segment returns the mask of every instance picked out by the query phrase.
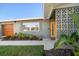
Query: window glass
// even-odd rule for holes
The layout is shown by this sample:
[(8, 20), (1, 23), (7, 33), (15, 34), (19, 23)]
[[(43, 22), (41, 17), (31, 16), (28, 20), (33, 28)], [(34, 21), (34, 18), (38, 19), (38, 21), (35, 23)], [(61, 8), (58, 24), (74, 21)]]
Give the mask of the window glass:
[(52, 23), (52, 35), (54, 35), (54, 25)]
[(22, 26), (23, 31), (39, 31), (40, 30), (40, 26), (39, 22), (30, 22), (26, 23), (23, 23)]

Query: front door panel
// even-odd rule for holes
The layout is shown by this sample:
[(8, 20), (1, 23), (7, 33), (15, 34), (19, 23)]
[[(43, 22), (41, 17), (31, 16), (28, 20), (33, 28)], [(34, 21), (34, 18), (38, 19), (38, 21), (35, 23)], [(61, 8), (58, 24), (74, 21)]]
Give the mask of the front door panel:
[(3, 24), (2, 28), (3, 32), (4, 37), (5, 36), (9, 36), (13, 34), (13, 24)]

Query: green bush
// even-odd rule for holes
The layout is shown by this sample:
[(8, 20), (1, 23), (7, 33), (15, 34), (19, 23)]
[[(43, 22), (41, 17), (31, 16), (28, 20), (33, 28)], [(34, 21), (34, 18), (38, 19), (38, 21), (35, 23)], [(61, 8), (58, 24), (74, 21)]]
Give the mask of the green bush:
[[(71, 48), (73, 48), (74, 52), (73, 50), (74, 55), (79, 55), (79, 42), (75, 39), (78, 37), (79, 37), (77, 33), (78, 32), (74, 32), (74, 33), (70, 35), (70, 36), (63, 33), (61, 34), (59, 40), (55, 43), (54, 48), (56, 49), (61, 48), (61, 45), (64, 44)], [(76, 52), (77, 52), (77, 53), (76, 54)]]
[(18, 37), (16, 32), (15, 34), (11, 36), (11, 40), (16, 40)]
[(42, 40), (42, 38), (35, 35), (30, 34), (28, 35), (25, 34), (21, 32), (20, 31), (17, 35), (16, 32), (14, 35), (10, 36), (8, 36), (4, 37), (4, 40)]
[(40, 38), (34, 35), (28, 35), (29, 39), (32, 40), (40, 40)]
[(18, 39), (22, 40), (25, 39), (25, 34), (21, 32), (19, 32), (18, 35)]

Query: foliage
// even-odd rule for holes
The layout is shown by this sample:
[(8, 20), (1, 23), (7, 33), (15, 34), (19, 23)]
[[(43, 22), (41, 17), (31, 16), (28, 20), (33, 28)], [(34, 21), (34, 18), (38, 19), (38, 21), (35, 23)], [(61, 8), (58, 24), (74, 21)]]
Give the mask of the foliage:
[(62, 46), (60, 45), (64, 43), (68, 40), (65, 40), (69, 38), (68, 37), (66, 34), (62, 33), (61, 34), (59, 38), (59, 41), (58, 39), (54, 46), (54, 48), (60, 48)]
[(7, 39), (11, 40), (11, 36), (6, 36), (2, 38), (5, 40), (9, 40)]
[(19, 37), (17, 37), (17, 33), (15, 33), (15, 34), (11, 36), (11, 40), (15, 40)]
[(79, 35), (79, 14), (77, 13), (73, 13), (68, 15), (72, 18), (72, 20), (75, 24), (77, 27), (78, 31), (77, 31)]
[(68, 15), (71, 16), (72, 20), (75, 22), (79, 29), (79, 14), (77, 13), (73, 13)]
[(14, 35), (10, 36), (8, 36), (4, 37), (4, 40), (42, 40), (42, 38), (35, 35), (30, 34), (28, 35), (25, 34), (21, 32), (17, 33), (19, 34), (15, 33)]
[(59, 40), (55, 43), (54, 48), (56, 49), (61, 48), (61, 45), (64, 44), (68, 46), (69, 46), (69, 47), (74, 49), (74, 52), (79, 52), (79, 44), (77, 40), (76, 41), (77, 35), (79, 37), (77, 34), (77, 32), (75, 32), (70, 36), (69, 36), (63, 33), (60, 35)]
[(28, 39), (33, 40), (40, 40), (41, 38), (31, 34), (27, 36), (30, 38)]
[(22, 40), (25, 39), (25, 34), (21, 32), (19, 32), (18, 37), (18, 39)]

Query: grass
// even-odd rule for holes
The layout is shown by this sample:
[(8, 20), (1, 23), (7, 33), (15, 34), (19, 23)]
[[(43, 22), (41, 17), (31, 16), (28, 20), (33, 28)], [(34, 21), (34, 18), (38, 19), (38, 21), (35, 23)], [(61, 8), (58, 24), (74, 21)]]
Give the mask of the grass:
[(79, 56), (79, 52), (74, 52), (75, 56)]
[(43, 46), (0, 46), (0, 56), (42, 56), (43, 54)]

